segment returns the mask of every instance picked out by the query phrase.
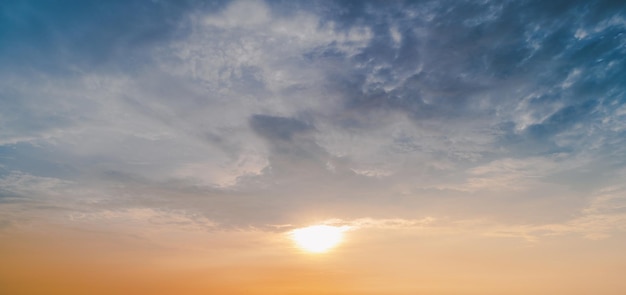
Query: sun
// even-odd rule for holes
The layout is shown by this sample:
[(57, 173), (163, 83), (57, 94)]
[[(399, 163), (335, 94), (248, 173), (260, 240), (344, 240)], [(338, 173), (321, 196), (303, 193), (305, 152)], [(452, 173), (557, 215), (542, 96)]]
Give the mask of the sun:
[(315, 225), (297, 229), (290, 232), (291, 237), (297, 245), (297, 246), (306, 251), (314, 253), (321, 253), (326, 252), (340, 243), (343, 238), (343, 233), (349, 228), (345, 227), (341, 227), (325, 225)]

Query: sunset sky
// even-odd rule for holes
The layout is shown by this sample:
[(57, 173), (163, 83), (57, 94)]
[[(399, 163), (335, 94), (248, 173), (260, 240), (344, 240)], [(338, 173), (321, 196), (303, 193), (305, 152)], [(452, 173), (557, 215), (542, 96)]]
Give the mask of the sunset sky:
[[(0, 0), (0, 295), (152, 294), (211, 295), (556, 295), (623, 295), (626, 291), (626, 9), (625, 1), (519, 0), (351, 1)], [(339, 243), (312, 250), (302, 246), (295, 233), (307, 226), (335, 229)]]

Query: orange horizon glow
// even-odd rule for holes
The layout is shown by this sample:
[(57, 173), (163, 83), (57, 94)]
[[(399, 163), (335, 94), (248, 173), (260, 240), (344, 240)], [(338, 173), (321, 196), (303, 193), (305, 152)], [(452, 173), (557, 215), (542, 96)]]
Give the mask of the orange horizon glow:
[[(165, 294), (182, 293), (191, 295), (222, 292), (235, 295), (288, 294), (304, 295), (325, 294), (421, 294), (447, 295), (458, 294), (562, 294), (583, 295), (595, 290), (604, 294), (617, 295), (626, 285), (619, 277), (622, 272), (614, 257), (623, 257), (622, 240), (616, 239), (604, 241), (608, 246), (602, 254), (592, 250), (593, 240), (574, 247), (565, 238), (561, 243), (557, 238), (548, 244), (528, 245), (520, 241), (489, 237), (480, 238), (465, 234), (434, 233), (427, 236), (414, 235), (408, 232), (363, 229), (352, 233), (349, 242), (321, 257), (306, 255), (293, 249), (292, 241), (282, 233), (264, 232), (180, 233), (178, 241), (174, 243), (165, 236), (153, 236), (150, 240), (138, 239), (126, 234), (101, 234), (60, 227), (46, 227), (46, 230), (14, 233), (0, 245), (0, 284), (6, 294), (26, 295), (47, 294), (60, 295), (97, 294)], [(579, 281), (570, 281), (571, 277), (580, 277)], [(458, 239), (466, 241), (459, 245)], [(601, 271), (611, 269), (610, 273)]]

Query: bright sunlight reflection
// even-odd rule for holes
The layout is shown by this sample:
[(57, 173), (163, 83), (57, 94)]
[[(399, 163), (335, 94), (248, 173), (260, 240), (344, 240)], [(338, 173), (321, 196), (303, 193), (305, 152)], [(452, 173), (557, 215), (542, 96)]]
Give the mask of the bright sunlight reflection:
[(340, 227), (325, 225), (314, 225), (312, 226), (296, 229), (290, 233), (291, 237), (300, 248), (309, 252), (318, 253), (325, 252), (339, 244), (342, 241), (343, 233), (349, 228), (345, 226)]

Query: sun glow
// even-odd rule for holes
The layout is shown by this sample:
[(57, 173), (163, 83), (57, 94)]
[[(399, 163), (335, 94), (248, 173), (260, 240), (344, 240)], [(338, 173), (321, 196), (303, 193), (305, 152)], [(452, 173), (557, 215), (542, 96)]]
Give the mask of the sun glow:
[(301, 228), (294, 230), (290, 233), (291, 237), (300, 248), (309, 252), (316, 253), (322, 253), (327, 251), (339, 244), (343, 238), (343, 234), (349, 227), (340, 227), (325, 225), (314, 225), (307, 227)]

